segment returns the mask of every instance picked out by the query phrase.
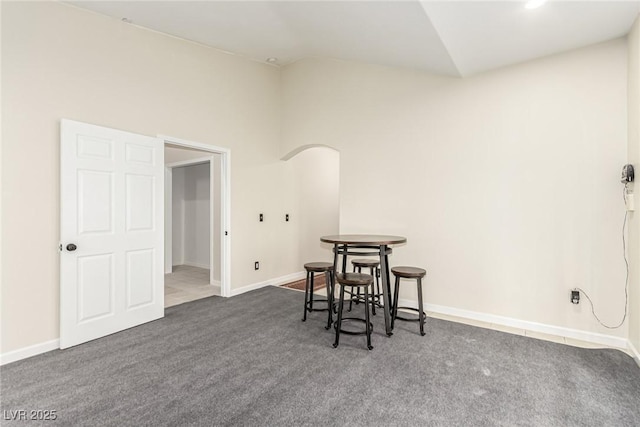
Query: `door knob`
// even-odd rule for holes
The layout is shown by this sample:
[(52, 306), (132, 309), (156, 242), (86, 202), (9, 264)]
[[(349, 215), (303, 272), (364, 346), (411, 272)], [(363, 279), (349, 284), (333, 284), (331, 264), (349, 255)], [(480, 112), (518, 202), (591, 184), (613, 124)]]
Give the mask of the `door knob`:
[(75, 251), (77, 248), (78, 247), (74, 244), (71, 243), (66, 246), (67, 251)]

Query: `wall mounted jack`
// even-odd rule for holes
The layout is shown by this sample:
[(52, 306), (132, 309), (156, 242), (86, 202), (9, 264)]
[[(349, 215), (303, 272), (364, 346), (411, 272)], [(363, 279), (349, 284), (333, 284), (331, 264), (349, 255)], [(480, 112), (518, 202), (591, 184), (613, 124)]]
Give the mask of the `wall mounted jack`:
[(580, 292), (577, 290), (572, 290), (571, 293), (571, 302), (574, 304), (579, 304), (580, 298)]

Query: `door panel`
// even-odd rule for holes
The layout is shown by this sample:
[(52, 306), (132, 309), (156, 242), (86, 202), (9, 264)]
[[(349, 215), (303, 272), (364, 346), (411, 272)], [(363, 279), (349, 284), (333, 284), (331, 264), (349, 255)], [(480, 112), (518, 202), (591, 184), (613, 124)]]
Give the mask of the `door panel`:
[(78, 170), (78, 177), (78, 234), (103, 233), (113, 233), (113, 174), (109, 172), (81, 170)]
[(78, 158), (87, 159), (93, 158), (98, 159), (113, 159), (113, 143), (110, 139), (106, 139), (97, 137), (93, 137), (86, 135), (78, 135), (77, 139), (78, 149)]
[(155, 277), (153, 273), (154, 267), (154, 249), (144, 249), (146, 250), (131, 251), (127, 252), (127, 276), (126, 280), (127, 286), (127, 309), (131, 309), (152, 303), (154, 299), (154, 285)]
[(128, 143), (126, 146), (126, 161), (133, 164), (137, 163), (139, 164), (153, 166), (154, 164), (154, 151), (148, 147), (135, 144)]
[[(61, 126), (61, 233), (60, 346), (65, 348), (159, 318), (164, 315), (163, 232), (164, 153), (163, 141), (154, 138), (63, 119)], [(78, 246), (74, 251), (66, 249), (69, 243)]]
[(114, 258), (113, 254), (105, 254), (101, 255), (78, 257), (78, 290), (79, 294), (78, 303), (79, 315), (78, 322), (82, 323), (102, 317), (114, 314), (113, 308), (114, 306), (113, 296), (114, 290)]
[(154, 176), (145, 175), (136, 175), (128, 174), (126, 178), (126, 227), (127, 231), (154, 231), (153, 209), (156, 204), (154, 200), (155, 188)]

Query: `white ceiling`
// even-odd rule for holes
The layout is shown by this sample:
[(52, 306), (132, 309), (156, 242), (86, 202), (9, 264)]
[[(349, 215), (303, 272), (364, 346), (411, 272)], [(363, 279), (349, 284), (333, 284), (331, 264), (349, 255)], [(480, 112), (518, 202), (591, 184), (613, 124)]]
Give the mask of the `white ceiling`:
[(464, 76), (624, 36), (640, 13), (640, 0), (606, 1), (569, 1), (551, 0), (538, 9), (527, 10), (523, 0), (499, 1), (379, 1), (239, 1), (148, 1), (69, 1), (74, 5), (119, 19), (126, 18), (138, 25), (261, 61), (273, 57), (278, 58), (277, 64), (284, 65), (306, 57), (326, 57), (417, 69), (452, 76)]

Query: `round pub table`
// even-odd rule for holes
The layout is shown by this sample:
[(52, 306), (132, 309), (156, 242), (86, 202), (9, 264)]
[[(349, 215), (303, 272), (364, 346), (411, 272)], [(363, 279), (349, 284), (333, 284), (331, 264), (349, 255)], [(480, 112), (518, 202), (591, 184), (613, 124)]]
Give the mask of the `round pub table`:
[[(347, 256), (379, 256), (380, 262), (380, 273), (382, 282), (385, 325), (386, 332), (388, 336), (392, 336), (391, 315), (390, 310), (392, 306), (391, 297), (390, 275), (389, 270), (388, 257), (392, 252), (390, 245), (402, 244), (407, 242), (406, 237), (389, 235), (345, 234), (343, 235), (332, 235), (320, 237), (321, 242), (333, 244), (334, 260), (334, 271), (345, 273), (347, 265)], [(339, 270), (338, 261), (339, 255), (342, 255), (342, 263)]]

